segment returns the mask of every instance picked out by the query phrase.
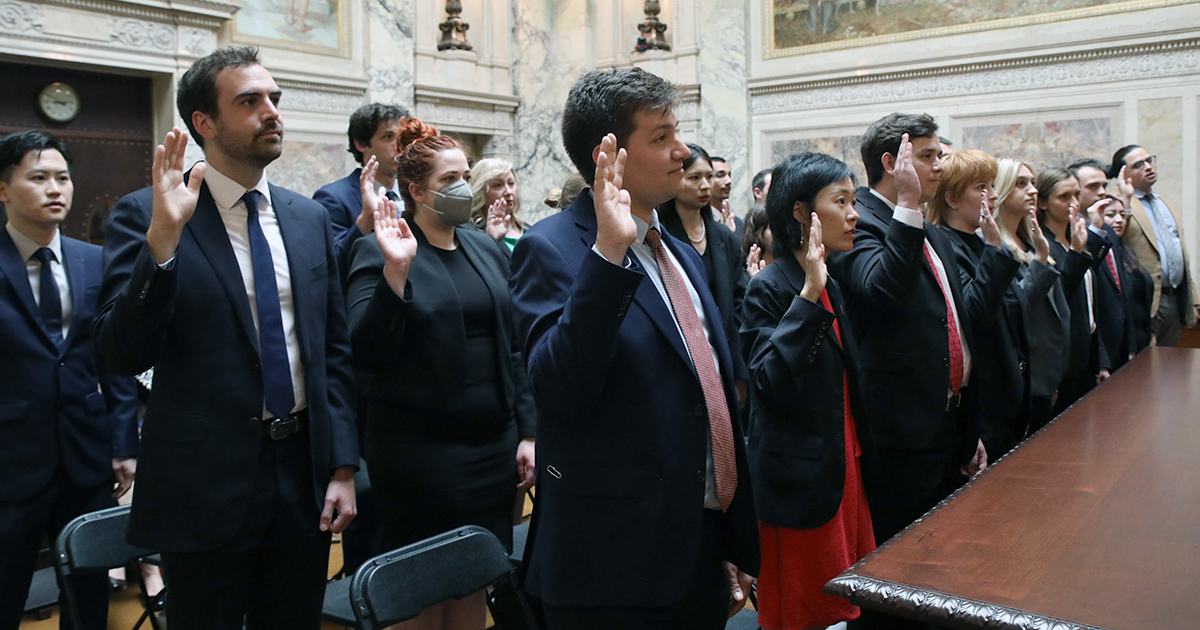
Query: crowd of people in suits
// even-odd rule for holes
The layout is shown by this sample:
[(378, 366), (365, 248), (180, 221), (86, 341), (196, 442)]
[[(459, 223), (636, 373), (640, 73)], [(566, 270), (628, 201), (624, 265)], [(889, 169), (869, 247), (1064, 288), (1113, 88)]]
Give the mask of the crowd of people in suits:
[[(127, 538), (161, 554), (170, 587), (168, 615), (177, 628), (319, 628), (331, 533), (342, 533), (348, 571), (372, 556), (466, 524), (483, 525), (509, 547), (525, 489), (538, 485), (521, 578), (547, 629), (721, 628), (755, 588), (763, 628), (917, 627), (822, 593), (823, 584), (902, 530), (1151, 345), (1174, 345), (1197, 315), (1180, 213), (1154, 191), (1156, 158), (1136, 144), (1119, 149), (1107, 166), (1094, 159), (1043, 169), (976, 150), (949, 153), (929, 115), (896, 113), (876, 121), (862, 136), (863, 187), (845, 162), (821, 153), (795, 154), (753, 177), (755, 204), (743, 220), (731, 208), (728, 162), (677, 136), (676, 87), (638, 68), (588, 72), (572, 87), (562, 114), (562, 142), (577, 172), (546, 201), (562, 211), (530, 225), (521, 216), (515, 168), (502, 158), (471, 160), (466, 147), (396, 105), (368, 104), (350, 116), (347, 147), (361, 168), (305, 197), (270, 183), (264, 169), (283, 151), (282, 92), (251, 47), (231, 47), (199, 59), (179, 81), (177, 106), (187, 128), (169, 131), (153, 157), (151, 186), (123, 197), (112, 210), (102, 249), (59, 234), (72, 199), (70, 151), (43, 131), (0, 138), (0, 194), (8, 219), (0, 237), (0, 420), (7, 452), (0, 469), (0, 630), (17, 628), (40, 540), (80, 514), (110, 506), (137, 479)], [(484, 593), (430, 607), (404, 628), (484, 628)], [(76, 577), (83, 628), (106, 627), (107, 587), (102, 577)], [(136, 376), (154, 369), (140, 422)], [(370, 472), (371, 500), (357, 499), (355, 473)], [(186, 169), (188, 141), (199, 143), (206, 159)]]

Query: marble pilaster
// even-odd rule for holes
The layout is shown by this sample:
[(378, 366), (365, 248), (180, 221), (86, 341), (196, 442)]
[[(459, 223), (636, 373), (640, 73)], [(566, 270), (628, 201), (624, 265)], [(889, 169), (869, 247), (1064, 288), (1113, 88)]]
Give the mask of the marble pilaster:
[(733, 175), (733, 186), (730, 199), (731, 207), (736, 214), (744, 215), (751, 203), (750, 181), (754, 173), (749, 171), (749, 103), (747, 80), (747, 11), (743, 4), (731, 2), (699, 2), (697, 6), (700, 30), (699, 62), (700, 98), (700, 136), (697, 142), (712, 154), (728, 159)]

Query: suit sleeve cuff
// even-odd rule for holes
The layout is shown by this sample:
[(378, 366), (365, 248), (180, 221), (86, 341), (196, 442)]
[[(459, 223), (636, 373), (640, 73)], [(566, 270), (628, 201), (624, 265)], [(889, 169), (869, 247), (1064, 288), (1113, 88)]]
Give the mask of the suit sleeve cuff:
[[(591, 249), (595, 254), (599, 256), (603, 259), (613, 264), (618, 264), (610, 261), (605, 257), (601, 253), (598, 249), (596, 245), (594, 244)], [(631, 268), (632, 264), (628, 256), (626, 255), (622, 263), (619, 265), (627, 269)]]
[(897, 206), (893, 213), (893, 219), (911, 227), (919, 229), (923, 229), (924, 216), (917, 210)]

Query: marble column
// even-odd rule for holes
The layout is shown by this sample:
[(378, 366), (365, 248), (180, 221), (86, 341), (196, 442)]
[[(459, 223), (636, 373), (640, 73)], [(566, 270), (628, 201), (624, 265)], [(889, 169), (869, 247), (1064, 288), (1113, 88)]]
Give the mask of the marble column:
[(386, 102), (399, 104), (411, 110), (414, 104), (414, 40), (413, 35), (414, 13), (414, 0), (365, 0), (368, 17), (369, 39), (369, 89), (368, 98), (370, 102)]
[(748, 11), (745, 4), (733, 2), (698, 2), (697, 6), (700, 29), (699, 80), (701, 87), (701, 123), (699, 144), (711, 153), (728, 159), (733, 175), (733, 185), (730, 201), (734, 213), (744, 217), (752, 201), (750, 192), (753, 173), (749, 171), (749, 106), (747, 81), (748, 71), (747, 47)]

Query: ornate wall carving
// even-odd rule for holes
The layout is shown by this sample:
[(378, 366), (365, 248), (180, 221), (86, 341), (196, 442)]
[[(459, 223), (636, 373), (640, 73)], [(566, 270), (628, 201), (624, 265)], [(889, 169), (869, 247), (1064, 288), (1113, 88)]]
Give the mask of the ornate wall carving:
[(219, 15), (222, 10), (231, 15), (237, 5), (204, 0), (196, 4), (200, 13), (149, 6), (141, 6), (102, 0), (60, 0), (51, 5), (19, 0), (0, 0), (0, 33), (7, 37), (43, 41), (74, 47), (98, 48), (127, 51), (132, 50), (157, 55), (173, 56), (181, 53), (200, 56), (216, 48), (216, 31), (227, 18)]
[(284, 107), (291, 110), (349, 115), (366, 102), (366, 88), (354, 88), (285, 79), (276, 79), (277, 84), (284, 90)]

